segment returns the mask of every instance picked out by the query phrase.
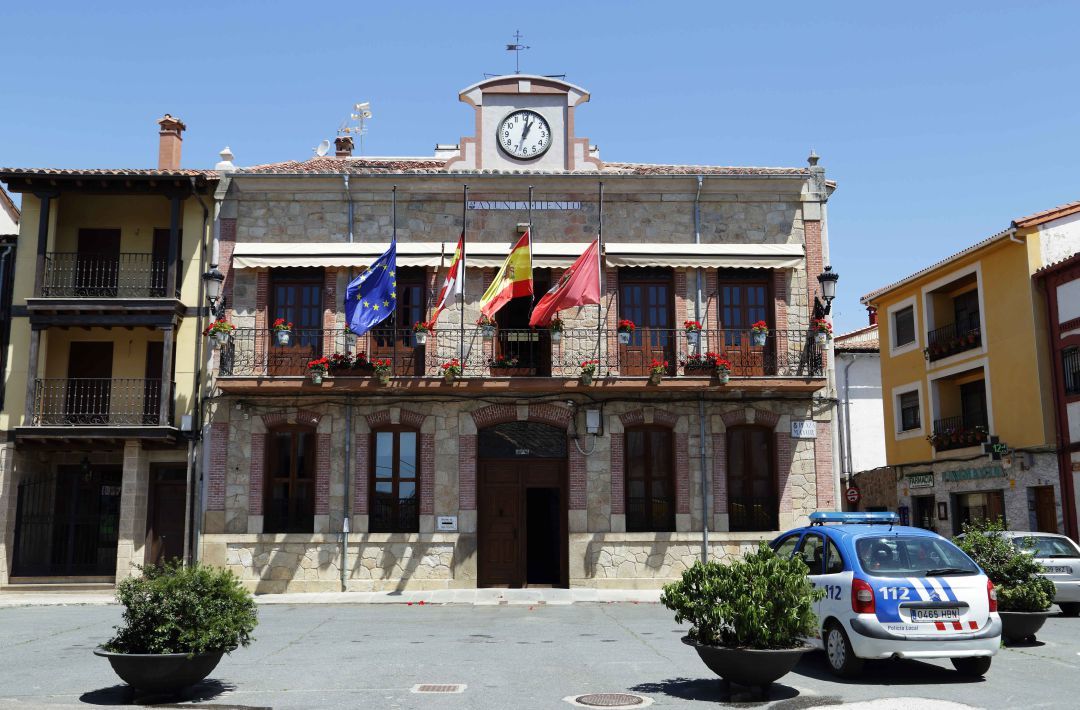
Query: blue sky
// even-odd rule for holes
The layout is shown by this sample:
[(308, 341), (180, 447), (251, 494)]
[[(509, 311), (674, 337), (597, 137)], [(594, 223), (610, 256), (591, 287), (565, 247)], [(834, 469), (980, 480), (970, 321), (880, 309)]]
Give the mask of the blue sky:
[(0, 166), (145, 167), (156, 163), (155, 119), (167, 111), (186, 120), (184, 165), (209, 168), (227, 143), (241, 165), (307, 157), (320, 139), (331, 138), (354, 101), (371, 100), (375, 115), (364, 149), (370, 155), (430, 155), (436, 142), (452, 142), (471, 132), (471, 113), (455, 94), (487, 73), (509, 73), (514, 59), (502, 48), (519, 28), (532, 49), (522, 55), (522, 71), (561, 74), (592, 91), (592, 101), (577, 113), (577, 134), (591, 137), (608, 160), (733, 165), (802, 165), (812, 146), (839, 187), (830, 204), (831, 259), (841, 278), (834, 314), (841, 331), (866, 322), (858, 297), (998, 231), (1013, 218), (1080, 198), (1076, 34), (1080, 2), (751, 3), (533, 2), (527, 3), (363, 3), (276, 2), (94, 3), (57, 2), (0, 4), (5, 76), (0, 91)]

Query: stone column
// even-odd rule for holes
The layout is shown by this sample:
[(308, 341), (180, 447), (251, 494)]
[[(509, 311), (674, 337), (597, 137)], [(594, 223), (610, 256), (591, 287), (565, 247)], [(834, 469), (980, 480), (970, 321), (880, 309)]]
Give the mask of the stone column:
[(138, 441), (125, 441), (117, 550), (116, 578), (117, 582), (137, 573), (133, 566), (143, 564), (149, 479), (149, 456)]
[(0, 445), (0, 585), (8, 583), (13, 556), (14, 532), (17, 496), (17, 483), (14, 468), (14, 446), (10, 444)]

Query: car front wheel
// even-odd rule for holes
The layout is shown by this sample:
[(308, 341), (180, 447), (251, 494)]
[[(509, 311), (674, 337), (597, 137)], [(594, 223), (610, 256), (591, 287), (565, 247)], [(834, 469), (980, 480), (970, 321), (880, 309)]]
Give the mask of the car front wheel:
[(990, 669), (992, 658), (988, 657), (981, 657), (955, 658), (950, 659), (953, 666), (960, 673), (967, 676), (976, 677), (982, 677)]
[(1076, 602), (1063, 602), (1058, 604), (1064, 616), (1069, 617), (1075, 617), (1080, 616), (1080, 603)]
[(853, 649), (843, 628), (837, 622), (832, 622), (825, 628), (825, 649), (828, 662), (833, 673), (839, 676), (849, 678), (859, 675), (862, 669), (863, 661), (855, 656)]

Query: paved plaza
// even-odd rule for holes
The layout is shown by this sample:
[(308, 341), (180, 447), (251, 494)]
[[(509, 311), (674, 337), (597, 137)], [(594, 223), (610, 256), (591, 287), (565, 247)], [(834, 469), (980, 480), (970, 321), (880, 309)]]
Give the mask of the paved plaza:
[[(256, 642), (224, 659), (211, 678), (183, 699), (136, 698), (113, 674), (106, 661), (90, 654), (94, 646), (108, 638), (122, 611), (117, 605), (0, 608), (2, 654), (0, 708), (79, 707), (145, 702), (187, 707), (276, 708), (417, 708), (425, 710), (531, 708), (570, 708), (563, 698), (596, 692), (631, 692), (647, 697), (656, 708), (755, 707), (785, 710), (874, 701), (872, 708), (949, 708), (953, 703), (984, 708), (1070, 708), (1080, 696), (1080, 620), (1051, 616), (1035, 645), (1002, 650), (985, 680), (969, 682), (953, 672), (947, 662), (874, 662), (859, 682), (839, 681), (829, 674), (822, 654), (810, 654), (793, 672), (774, 685), (768, 700), (737, 692), (731, 697), (680, 638), (685, 632), (658, 603), (608, 603), (475, 605), (471, 604), (262, 604)], [(411, 692), (417, 684), (465, 684), (461, 693), (426, 695)]]

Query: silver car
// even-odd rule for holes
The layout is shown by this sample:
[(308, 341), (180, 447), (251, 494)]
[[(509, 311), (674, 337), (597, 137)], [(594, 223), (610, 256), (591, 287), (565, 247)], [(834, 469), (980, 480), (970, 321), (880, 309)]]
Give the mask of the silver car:
[(1003, 534), (1009, 537), (1018, 549), (1033, 553), (1036, 560), (1043, 568), (1043, 576), (1054, 582), (1056, 589), (1054, 601), (1061, 609), (1065, 616), (1075, 617), (1080, 615), (1080, 547), (1068, 537), (1058, 534), (1038, 532), (1007, 531)]

